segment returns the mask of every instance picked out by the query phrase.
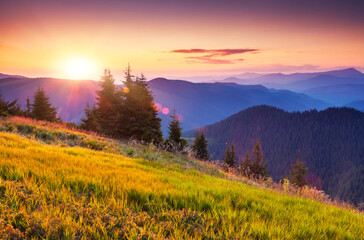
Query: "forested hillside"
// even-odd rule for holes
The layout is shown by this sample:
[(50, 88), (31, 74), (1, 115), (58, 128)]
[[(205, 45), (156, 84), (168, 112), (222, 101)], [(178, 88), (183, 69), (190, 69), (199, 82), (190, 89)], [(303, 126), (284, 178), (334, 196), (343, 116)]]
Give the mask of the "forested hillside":
[[(275, 181), (288, 176), (291, 165), (296, 161), (297, 153), (300, 149), (302, 160), (308, 168), (308, 179), (309, 183), (322, 189), (333, 197), (337, 196), (342, 199), (357, 203), (364, 201), (364, 113), (350, 108), (332, 108), (322, 111), (310, 111), (289, 113), (274, 107), (262, 106), (256, 106), (240, 112), (218, 123), (208, 126), (204, 130), (209, 141), (209, 149), (213, 159), (222, 159), (227, 145), (234, 142), (237, 154), (242, 158), (246, 152), (251, 150), (258, 137), (260, 141), (268, 164), (268, 170)], [(188, 137), (194, 137), (194, 131), (184, 134)]]

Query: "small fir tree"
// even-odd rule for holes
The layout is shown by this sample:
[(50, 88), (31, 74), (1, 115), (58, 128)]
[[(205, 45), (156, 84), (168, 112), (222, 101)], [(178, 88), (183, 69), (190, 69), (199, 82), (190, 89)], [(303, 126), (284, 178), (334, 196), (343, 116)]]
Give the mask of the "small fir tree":
[(239, 166), (239, 170), (238, 168), (240, 174), (244, 175), (242, 176), (250, 177), (251, 173), (251, 159), (248, 152), (245, 156), (244, 159), (240, 162)]
[(193, 146), (191, 147), (195, 158), (207, 161), (211, 160), (207, 149), (208, 143), (208, 142), (206, 139), (203, 131), (199, 132), (196, 132), (196, 138), (195, 138)]
[(290, 182), (296, 186), (300, 188), (306, 185), (307, 185), (307, 181), (305, 177), (305, 175), (308, 169), (303, 167), (304, 162), (301, 161), (300, 152), (300, 150), (298, 153), (297, 160), (296, 164), (292, 164), (292, 169), (290, 173)]
[(171, 121), (170, 121), (168, 129), (169, 129), (169, 134), (166, 143), (167, 150), (172, 151), (182, 152), (187, 145), (187, 143), (186, 139), (182, 138), (182, 128), (179, 120), (177, 115), (176, 114), (175, 110), (174, 110), (172, 115), (171, 116)]
[(231, 149), (228, 145), (225, 153), (225, 155), (224, 162), (227, 166), (232, 168), (235, 167), (237, 160), (237, 156), (236, 156), (234, 144), (232, 144), (231, 147)]
[(85, 117), (86, 118), (81, 118), (81, 122), (80, 127), (85, 130), (96, 132), (99, 132), (100, 130), (99, 119), (97, 115), (97, 113), (96, 106), (90, 107), (88, 103), (84, 111)]
[(1, 94), (0, 95), (0, 117), (4, 117), (17, 115), (21, 115), (22, 112), (20, 107), (17, 103), (17, 100), (10, 102), (4, 100)]
[(49, 100), (49, 98), (41, 87), (38, 87), (38, 89), (35, 94), (34, 97), (33, 104), (31, 104), (32, 111), (31, 114), (32, 117), (38, 120), (53, 121), (59, 120), (57, 119), (57, 115), (56, 108), (52, 106)]
[(29, 96), (26, 100), (26, 107), (25, 116), (27, 117), (31, 117), (31, 106)]
[(254, 147), (252, 154), (253, 158), (252, 159), (250, 170), (252, 175), (257, 178), (260, 177), (268, 177), (267, 165), (266, 160), (263, 156), (263, 154), (259, 140), (258, 138), (257, 141)]

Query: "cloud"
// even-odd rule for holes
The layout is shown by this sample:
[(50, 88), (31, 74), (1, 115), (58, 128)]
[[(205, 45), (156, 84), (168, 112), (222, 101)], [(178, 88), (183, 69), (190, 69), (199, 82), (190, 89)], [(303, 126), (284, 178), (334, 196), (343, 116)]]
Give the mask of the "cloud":
[(207, 53), (211, 55), (209, 56), (227, 56), (237, 54), (241, 54), (249, 52), (253, 53), (257, 53), (258, 51), (258, 49), (251, 49), (248, 48), (244, 49), (179, 49), (170, 51), (170, 53), (177, 53), (192, 54)]
[(258, 49), (254, 49), (245, 48), (241, 49), (180, 49), (172, 50), (168, 53), (176, 53), (192, 55), (196, 55), (205, 54), (201, 56), (186, 56), (185, 58), (188, 63), (194, 63), (215, 64), (234, 64), (234, 63), (243, 61), (245, 60), (241, 58), (235, 59), (220, 59), (223, 57), (240, 54), (249, 53), (258, 53), (259, 51)]
[(214, 58), (210, 55), (206, 55), (204, 56), (192, 56), (186, 57), (186, 61), (189, 63), (198, 63), (215, 64), (235, 64), (233, 63), (244, 61), (244, 59), (231, 59), (233, 60), (225, 59), (218, 59)]

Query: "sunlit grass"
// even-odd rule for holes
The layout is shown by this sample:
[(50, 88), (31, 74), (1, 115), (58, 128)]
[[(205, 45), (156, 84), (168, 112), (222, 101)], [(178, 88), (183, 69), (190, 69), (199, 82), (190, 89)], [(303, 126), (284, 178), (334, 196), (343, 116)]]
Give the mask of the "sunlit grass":
[[(59, 131), (65, 131), (65, 140), (69, 134), (80, 136), (71, 140), (76, 144), (64, 144), (56, 139), (46, 140), (34, 137), (41, 126), (35, 125), (32, 134), (25, 134), (28, 138), (21, 136), (17, 125), (13, 123), (13, 133), (0, 132), (0, 230), (0, 239), (6, 238), (89, 239), (117, 238), (126, 239), (182, 239), (186, 238), (207, 239), (364, 239), (364, 217), (356, 212), (324, 204), (316, 201), (295, 196), (289, 196), (270, 190), (262, 190), (237, 181), (225, 179), (219, 172), (193, 160), (160, 152), (151, 147), (146, 147), (143, 151), (130, 147), (121, 145), (103, 138), (49, 126), (43, 127), (50, 135)], [(103, 151), (95, 151), (89, 145), (79, 146), (82, 141), (94, 141), (98, 144), (104, 143)], [(133, 158), (125, 157), (130, 151)], [(187, 163), (179, 163), (183, 161), (191, 161)]]

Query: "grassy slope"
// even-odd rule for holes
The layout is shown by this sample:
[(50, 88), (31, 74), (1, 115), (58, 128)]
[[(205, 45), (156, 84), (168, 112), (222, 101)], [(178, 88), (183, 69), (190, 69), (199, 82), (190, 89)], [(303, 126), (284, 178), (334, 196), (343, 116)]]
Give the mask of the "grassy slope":
[[(271, 190), (264, 190), (239, 182), (225, 179), (222, 174), (198, 162), (162, 153), (151, 153), (149, 148), (143, 152), (148, 160), (141, 158), (130, 158), (120, 154), (125, 153), (138, 157), (136, 153), (124, 146), (115, 147), (114, 143), (101, 138), (71, 131), (33, 125), (32, 135), (25, 134), (24, 127), (12, 124), (10, 129), (16, 133), (0, 132), (0, 230), (0, 238), (17, 237), (59, 239), (83, 239), (116, 238), (135, 239), (162, 238), (179, 239), (183, 238), (210, 239), (283, 239), (364, 239), (364, 217), (353, 211), (323, 204), (314, 200), (285, 195)], [(61, 144), (46, 144), (35, 141), (39, 128), (53, 133), (49, 136), (58, 136), (60, 132), (66, 133)], [(71, 143), (94, 141), (102, 145), (104, 151), (97, 151), (84, 147), (69, 147), (70, 143), (67, 138), (73, 134)], [(2, 122), (2, 129), (9, 132), (9, 124)], [(15, 129), (22, 129), (24, 137)], [(177, 163), (183, 160), (191, 163)]]

